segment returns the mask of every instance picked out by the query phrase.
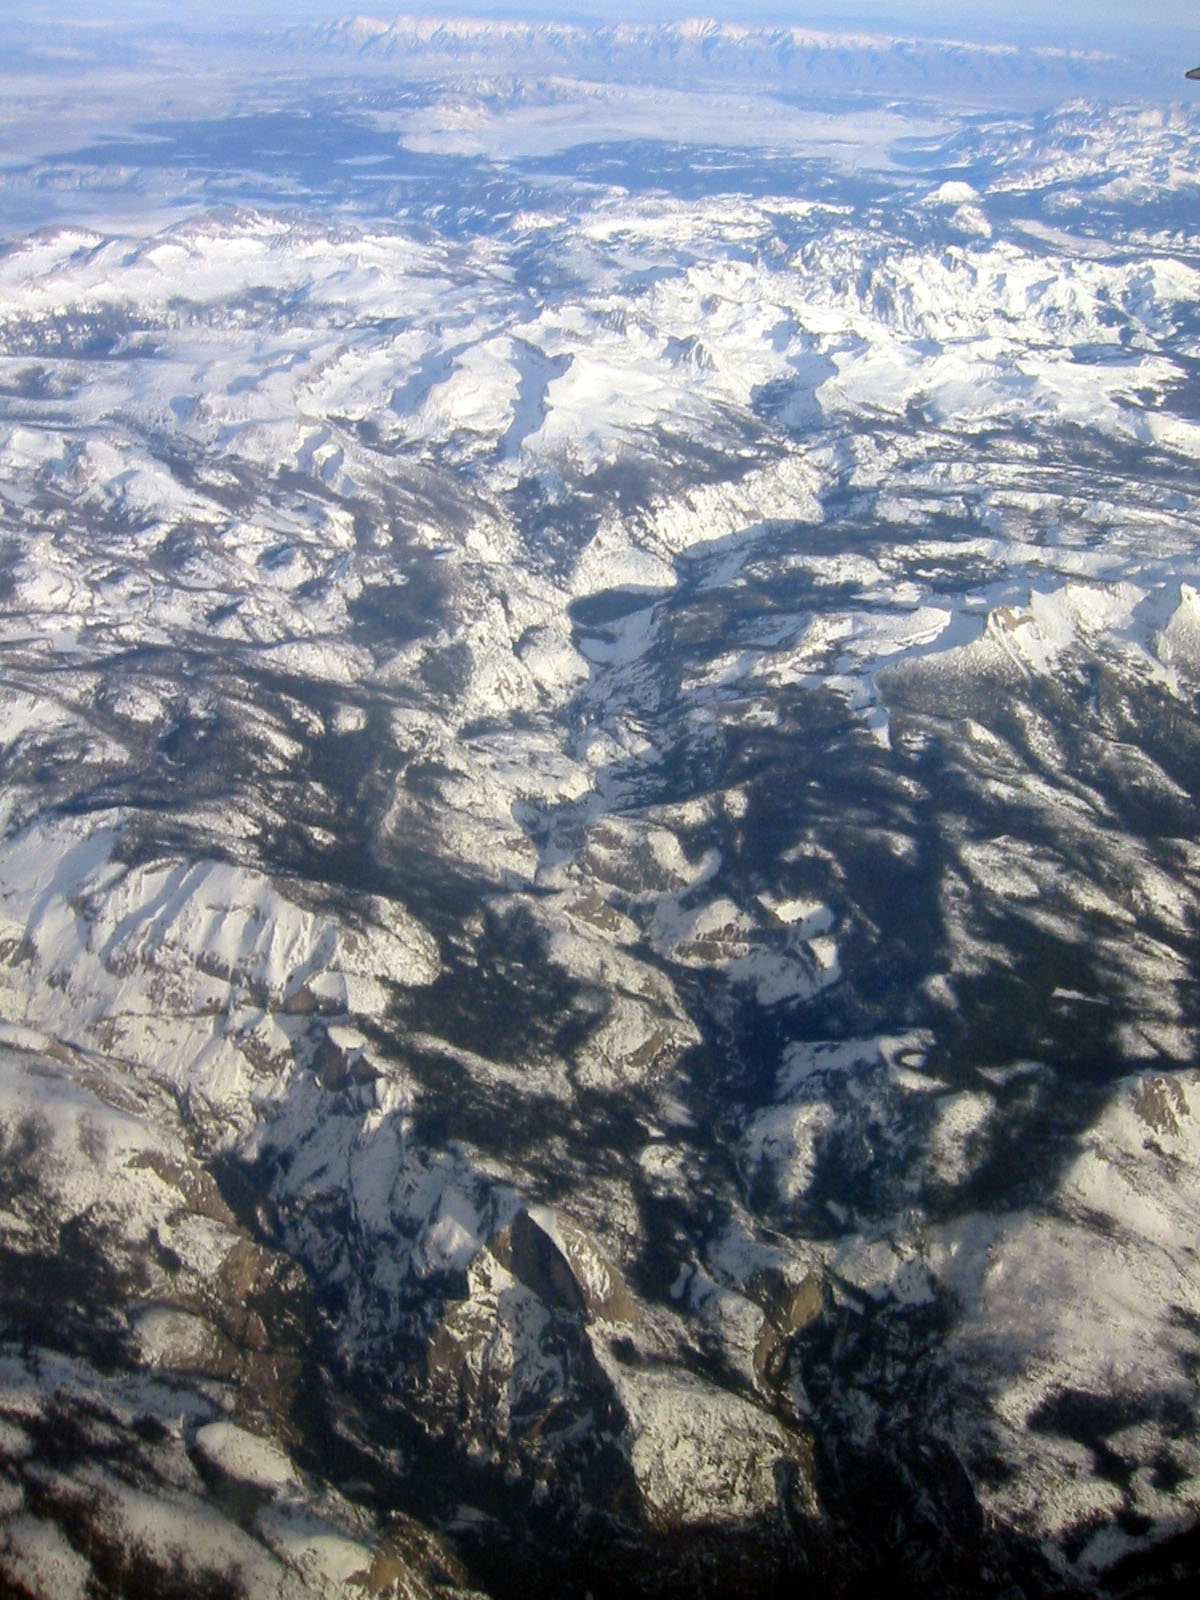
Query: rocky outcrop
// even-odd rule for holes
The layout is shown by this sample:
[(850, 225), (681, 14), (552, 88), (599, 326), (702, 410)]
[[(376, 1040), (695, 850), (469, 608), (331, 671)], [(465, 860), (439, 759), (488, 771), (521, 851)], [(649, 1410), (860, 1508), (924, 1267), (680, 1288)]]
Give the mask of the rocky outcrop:
[(755, 1377), (765, 1390), (774, 1390), (784, 1375), (788, 1351), (794, 1337), (818, 1320), (828, 1307), (828, 1292), (818, 1274), (808, 1273), (799, 1284), (793, 1285), (776, 1270), (760, 1273), (752, 1287), (764, 1308), (764, 1321), (754, 1352)]
[(634, 1301), (619, 1272), (584, 1230), (569, 1219), (544, 1207), (520, 1210), (506, 1234), (494, 1239), (490, 1248), (517, 1279), (549, 1305), (593, 1321), (634, 1324), (638, 1316)]

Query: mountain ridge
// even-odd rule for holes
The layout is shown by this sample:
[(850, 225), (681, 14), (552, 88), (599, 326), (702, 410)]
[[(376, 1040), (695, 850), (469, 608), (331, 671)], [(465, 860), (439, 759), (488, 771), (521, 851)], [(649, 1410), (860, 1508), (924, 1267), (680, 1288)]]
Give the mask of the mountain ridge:
[(1041, 44), (1022, 46), (865, 29), (829, 30), (796, 25), (752, 25), (701, 17), (677, 22), (584, 24), (552, 21), (440, 17), (403, 14), (390, 21), (358, 13), (328, 24), (287, 28), (278, 36), (293, 53), (341, 53), (365, 65), (400, 64), (418, 71), (471, 67), (669, 82), (685, 79), (750, 82), (763, 89), (856, 89), (942, 97), (970, 92), (985, 98), (1018, 94), (1053, 97), (1082, 92), (1132, 92), (1159, 80), (1152, 69), (1107, 52)]

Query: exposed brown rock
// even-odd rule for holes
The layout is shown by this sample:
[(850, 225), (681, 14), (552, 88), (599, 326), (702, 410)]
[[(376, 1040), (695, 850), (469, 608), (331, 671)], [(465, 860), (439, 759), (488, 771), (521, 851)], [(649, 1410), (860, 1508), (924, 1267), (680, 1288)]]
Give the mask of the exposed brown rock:
[(1160, 1133), (1177, 1134), (1180, 1130), (1180, 1119), (1187, 1116), (1189, 1107), (1181, 1084), (1175, 1076), (1164, 1075), (1140, 1080), (1132, 1089), (1130, 1099), (1134, 1110), (1148, 1126)]
[(818, 1320), (825, 1310), (825, 1287), (820, 1275), (811, 1272), (797, 1285), (792, 1285), (780, 1272), (769, 1270), (757, 1275), (751, 1288), (764, 1310), (764, 1320), (754, 1352), (755, 1376), (764, 1387), (773, 1388), (781, 1376), (789, 1344), (795, 1335)]

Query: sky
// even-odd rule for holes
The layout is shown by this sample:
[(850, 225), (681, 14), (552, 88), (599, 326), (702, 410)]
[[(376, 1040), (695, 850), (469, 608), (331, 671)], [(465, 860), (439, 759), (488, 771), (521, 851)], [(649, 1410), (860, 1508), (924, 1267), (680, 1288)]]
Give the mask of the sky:
[(0, 0), (6, 21), (44, 22), (53, 19), (91, 24), (113, 21), (209, 23), (231, 26), (258, 23), (312, 22), (358, 13), (390, 19), (401, 13), (535, 17), (551, 16), (575, 21), (666, 20), (712, 15), (726, 21), (783, 23), (834, 29), (863, 26), (889, 31), (1019, 43), (1048, 42), (1081, 48), (1158, 49), (1168, 37), (1183, 55), (1200, 57), (1200, 3), (1196, 0), (1039, 0), (895, 0), (808, 0), (790, 4), (782, 0), (585, 0), (575, 7), (562, 0), (79, 0), (77, 0)]
[(1060, 24), (1085, 30), (1096, 25), (1129, 25), (1132, 16), (1138, 27), (1193, 29), (1200, 38), (1200, 5), (1191, 0), (1085, 0), (1001, 0), (963, 0), (955, 6), (948, 0), (853, 0), (841, 5), (825, 0), (790, 5), (768, 0), (649, 0), (585, 0), (582, 5), (553, 4), (553, 0), (529, 0), (528, 4), (465, 0), (454, 3), (423, 3), (419, 0), (374, 4), (367, 0), (291, 0), (286, 5), (275, 0), (137, 0), (7, 0), (6, 12), (32, 21), (55, 15), (82, 21), (118, 18), (177, 20), (256, 15), (276, 20), (334, 17), (358, 12), (389, 18), (401, 13), (488, 14), (507, 15), (541, 13), (570, 18), (587, 14), (604, 18), (648, 19), (714, 15), (726, 20), (806, 23), (816, 14), (841, 17), (844, 25), (860, 17), (911, 30), (953, 18), (968, 25), (985, 22), (1017, 31), (1043, 20), (1050, 10)]

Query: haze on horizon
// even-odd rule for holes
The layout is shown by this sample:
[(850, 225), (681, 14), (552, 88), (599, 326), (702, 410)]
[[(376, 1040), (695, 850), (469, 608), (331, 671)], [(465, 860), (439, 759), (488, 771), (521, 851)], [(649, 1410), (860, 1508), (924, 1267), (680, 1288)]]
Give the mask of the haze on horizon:
[(247, 0), (235, 7), (226, 0), (184, 0), (168, 5), (162, 0), (102, 0), (85, 4), (78, 0), (15, 0), (7, 9), (8, 21), (24, 23), (71, 22), (87, 26), (117, 23), (231, 25), (258, 22), (314, 22), (360, 12), (388, 19), (401, 14), (547, 18), (600, 23), (617, 20), (674, 21), (700, 16), (734, 22), (843, 28), (864, 26), (915, 33), (939, 33), (1022, 42), (1046, 39), (1087, 45), (1098, 40), (1158, 38), (1169, 33), (1200, 33), (1195, 24), (1195, 7), (1186, 0), (1149, 0), (1134, 10), (1123, 0), (1062, 0), (1050, 16), (1033, 0), (1004, 4), (991, 0), (965, 8), (939, 0), (860, 0), (841, 8), (822, 0), (808, 5), (706, 3), (702, 0), (654, 0), (635, 8), (626, 0), (590, 0), (586, 7), (570, 7), (557, 0), (416, 0), (412, 3), (339, 4), (337, 0), (293, 0), (285, 17), (273, 0)]

